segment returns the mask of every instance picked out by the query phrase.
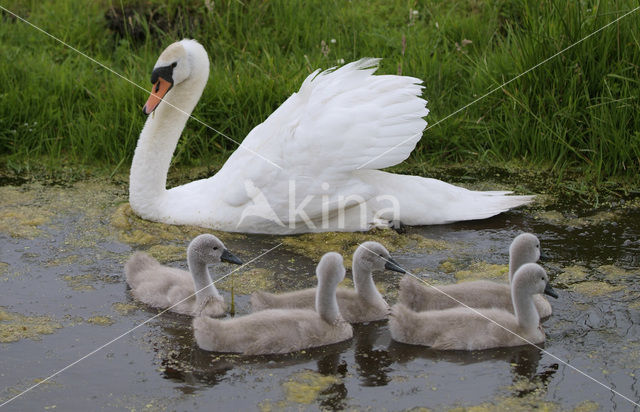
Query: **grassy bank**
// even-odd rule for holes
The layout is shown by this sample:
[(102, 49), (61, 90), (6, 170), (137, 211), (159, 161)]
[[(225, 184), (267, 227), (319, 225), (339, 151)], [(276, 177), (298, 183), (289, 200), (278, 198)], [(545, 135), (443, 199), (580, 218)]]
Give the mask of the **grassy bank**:
[[(8, 0), (0, 4), (148, 89), (150, 71), (163, 47), (182, 37), (196, 38), (208, 49), (212, 63), (211, 78), (193, 115), (238, 141), (271, 113), (315, 67), (326, 68), (366, 56), (384, 57), (380, 72), (417, 76), (425, 81), (424, 95), (430, 103), (429, 127), (409, 164), (488, 163), (521, 162), (548, 170), (560, 178), (567, 172), (578, 173), (589, 185), (614, 180), (638, 185), (640, 162), (640, 10), (614, 24), (451, 117), (445, 117), (637, 6), (635, 1), (604, 2), (468, 1), (317, 1), (313, 2), (265, 1), (162, 1), (156, 0), (76, 2), (53, 0), (46, 2)], [(140, 110), (148, 94), (2, 11), (0, 16), (0, 155), (5, 167), (19, 168), (42, 159), (53, 169), (61, 164), (98, 164), (110, 170), (127, 170), (144, 118)], [(235, 145), (193, 121), (188, 124), (175, 156), (176, 165), (189, 166), (219, 162), (235, 149)]]

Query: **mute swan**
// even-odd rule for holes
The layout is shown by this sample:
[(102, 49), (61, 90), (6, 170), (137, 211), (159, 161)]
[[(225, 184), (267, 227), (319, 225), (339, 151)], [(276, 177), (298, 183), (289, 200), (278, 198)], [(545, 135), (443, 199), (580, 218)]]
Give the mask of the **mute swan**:
[[(203, 234), (194, 238), (190, 243), (187, 249), (187, 261), (190, 272), (162, 265), (144, 252), (136, 252), (127, 262), (125, 266), (126, 279), (135, 298), (153, 307), (160, 308), (167, 308), (172, 307), (170, 311), (190, 315), (219, 316), (225, 312), (226, 308), (223, 298), (213, 284), (206, 265), (224, 261), (236, 264), (242, 264), (241, 260), (229, 252), (218, 238), (209, 234)], [(192, 296), (195, 291), (199, 291), (196, 296)]]
[[(465, 307), (461, 307), (439, 310), (416, 312), (401, 304), (393, 305), (389, 323), (392, 339), (405, 343), (429, 346), (436, 349), (459, 350), (474, 350), (523, 345), (527, 343), (523, 338), (534, 344), (544, 342), (545, 338), (544, 332), (539, 323), (539, 315), (533, 303), (533, 294), (544, 293), (557, 299), (557, 295), (549, 283), (545, 269), (534, 263), (526, 263), (519, 268), (514, 275), (512, 285), (513, 304), (515, 308), (515, 315), (503, 309), (487, 308), (476, 309), (482, 316)], [(487, 317), (510, 331), (514, 332), (517, 336), (492, 322)]]
[(194, 334), (198, 346), (204, 350), (220, 352), (237, 352), (249, 355), (266, 354), (281, 354), (340, 342), (351, 338), (354, 334), (351, 325), (343, 320), (340, 314), (335, 294), (338, 283), (344, 279), (345, 272), (342, 256), (334, 252), (329, 252), (322, 257), (316, 269), (318, 284), (315, 306), (316, 310), (308, 309), (270, 309), (253, 313), (240, 317), (221, 320), (207, 317), (196, 317), (193, 321)]
[[(378, 242), (369, 241), (364, 243), (357, 248), (353, 256), (353, 276), (355, 289), (339, 288), (336, 291), (337, 300), (341, 315), (348, 323), (357, 323), (368, 322), (386, 319), (389, 313), (389, 306), (377, 289), (373, 281), (372, 272), (386, 269), (402, 273), (406, 272), (391, 257), (386, 248)], [(314, 308), (316, 288), (302, 290), (279, 294), (273, 294), (261, 291), (255, 292), (251, 298), (252, 311), (277, 308)]]
[[(475, 308), (497, 308), (507, 310), (514, 313), (511, 295), (511, 289), (509, 285), (485, 280), (466, 282), (451, 285), (437, 286), (441, 293), (433, 287), (425, 285), (411, 276), (406, 276), (400, 281), (399, 290), (399, 301), (414, 311), (439, 310), (461, 306), (460, 302)], [(534, 234), (524, 233), (517, 236), (512, 242), (509, 249), (509, 280), (511, 281), (514, 272), (525, 263), (536, 263), (540, 257), (540, 242)], [(552, 312), (551, 304), (541, 295), (534, 295), (534, 303), (541, 318), (549, 317)]]
[(145, 114), (156, 113), (148, 117), (139, 138), (130, 170), (130, 204), (135, 213), (146, 219), (170, 224), (193, 225), (235, 232), (282, 234), (329, 231), (364, 231), (376, 226), (440, 224), (462, 220), (483, 219), (530, 202), (534, 196), (505, 196), (508, 192), (477, 192), (458, 187), (433, 179), (387, 173), (377, 170), (400, 163), (408, 157), (422, 136), (426, 123), (422, 118), (428, 114), (425, 101), (420, 96), (422, 88), (420, 79), (394, 75), (374, 76), (379, 59), (362, 59), (334, 70), (316, 71), (308, 76), (297, 93), (293, 94), (261, 124), (253, 129), (216, 175), (167, 190), (166, 180), (173, 153), (190, 114), (200, 98), (209, 77), (209, 61), (205, 48), (194, 40), (185, 39), (168, 46), (160, 56), (152, 71), (153, 90), (143, 110)]

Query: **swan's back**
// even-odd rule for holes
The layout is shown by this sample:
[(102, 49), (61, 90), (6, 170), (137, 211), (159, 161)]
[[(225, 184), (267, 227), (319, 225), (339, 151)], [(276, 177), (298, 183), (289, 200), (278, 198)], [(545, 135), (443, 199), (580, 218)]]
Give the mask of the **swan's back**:
[(340, 342), (351, 338), (353, 334), (351, 326), (345, 322), (330, 324), (321, 319), (315, 311), (303, 309), (268, 309), (233, 319), (221, 320), (204, 317), (196, 317), (193, 322), (194, 334), (199, 347), (207, 351), (241, 353), (249, 355), (266, 354), (279, 354), (292, 352), (307, 348), (322, 346)]
[[(436, 286), (441, 292), (411, 276), (404, 276), (401, 281), (399, 287), (399, 301), (414, 311), (442, 310), (457, 307), (464, 307), (461, 303), (474, 308), (499, 308), (514, 313), (513, 303), (511, 296), (511, 290), (510, 285), (484, 280), (465, 282), (457, 284)], [(550, 303), (543, 297), (536, 294), (533, 298), (537, 310), (541, 318), (550, 316), (552, 311)]]
[(263, 291), (257, 291), (252, 294), (251, 299), (251, 306), (252, 312), (262, 311), (268, 309), (280, 309), (284, 308), (297, 309), (308, 309), (315, 310), (316, 287), (306, 289), (276, 294)]
[(153, 275), (152, 274), (154, 270), (161, 266), (159, 262), (144, 252), (135, 252), (125, 264), (125, 274), (126, 280), (130, 287), (133, 288), (137, 286), (141, 282)]
[[(498, 347), (520, 346), (528, 343), (516, 335), (524, 337), (532, 343), (540, 343), (544, 341), (544, 334), (539, 328), (529, 332), (522, 330), (519, 326), (514, 315), (504, 310), (498, 309), (478, 309), (479, 314), (467, 308), (462, 307), (440, 310), (421, 312), (415, 312), (401, 303), (393, 306), (389, 324), (392, 338), (397, 341), (405, 343), (430, 346), (435, 349), (452, 350), (479, 350)], [(505, 327), (500, 327), (488, 319), (492, 320)], [(517, 335), (511, 333), (504, 328), (516, 333)]]
[[(186, 271), (162, 265), (155, 259), (143, 252), (136, 252), (125, 265), (125, 273), (127, 282), (131, 288), (131, 292), (135, 299), (156, 308), (170, 308), (171, 311), (194, 316), (196, 307), (195, 290), (191, 274)], [(201, 307), (202, 315), (219, 316), (227, 309), (223, 300), (210, 299)]]

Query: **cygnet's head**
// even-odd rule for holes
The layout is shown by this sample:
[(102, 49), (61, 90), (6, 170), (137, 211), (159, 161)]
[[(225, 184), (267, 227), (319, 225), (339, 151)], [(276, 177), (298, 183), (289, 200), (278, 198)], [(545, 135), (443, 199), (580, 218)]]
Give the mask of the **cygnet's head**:
[(380, 243), (373, 241), (369, 241), (361, 244), (357, 249), (353, 257), (354, 264), (358, 264), (363, 268), (370, 271), (382, 271), (386, 269), (402, 273), (406, 273), (406, 271), (395, 262), (391, 257), (387, 249)]
[(530, 233), (523, 233), (514, 238), (509, 249), (510, 256), (517, 256), (519, 261), (523, 263), (533, 263), (538, 261), (541, 255), (540, 242), (536, 236)]
[(329, 252), (322, 256), (322, 257), (316, 268), (316, 274), (319, 282), (322, 282), (328, 286), (335, 287), (345, 278), (345, 270), (343, 262), (343, 258), (339, 253), (333, 252)]
[(201, 234), (193, 239), (190, 243), (187, 249), (187, 254), (189, 262), (200, 262), (206, 264), (213, 264), (223, 261), (236, 264), (242, 264), (242, 261), (237, 257), (228, 251), (222, 242), (216, 236), (209, 234)]
[(147, 115), (154, 111), (166, 94), (175, 86), (181, 83), (192, 76), (196, 71), (200, 71), (204, 73), (208, 76), (209, 64), (207, 54), (203, 47), (197, 41), (189, 39), (184, 39), (169, 46), (162, 52), (153, 69), (151, 76), (151, 82), (153, 86), (151, 94), (147, 102), (143, 108), (143, 112)]
[(559, 297), (549, 282), (548, 276), (545, 270), (539, 265), (535, 263), (526, 263), (519, 268), (515, 273), (513, 279), (513, 287), (519, 290), (523, 290), (528, 294), (541, 294), (543, 293), (557, 299)]

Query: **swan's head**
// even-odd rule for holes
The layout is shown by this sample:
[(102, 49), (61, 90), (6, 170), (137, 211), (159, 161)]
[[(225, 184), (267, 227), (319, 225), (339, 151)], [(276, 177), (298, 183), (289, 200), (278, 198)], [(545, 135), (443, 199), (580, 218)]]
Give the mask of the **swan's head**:
[(541, 255), (540, 242), (536, 236), (530, 233), (522, 233), (515, 238), (512, 242), (509, 249), (510, 256), (514, 257), (515, 256), (519, 262), (526, 263), (533, 263), (538, 261)]
[(395, 262), (391, 257), (387, 249), (380, 243), (372, 241), (368, 241), (363, 243), (359, 246), (354, 254), (353, 261), (365, 269), (371, 271), (384, 271), (385, 269), (395, 271), (401, 273), (406, 273), (406, 271)]
[(143, 112), (147, 115), (154, 111), (166, 94), (174, 87), (195, 75), (197, 71), (204, 72), (208, 77), (208, 70), (209, 64), (207, 54), (203, 47), (197, 41), (189, 39), (184, 39), (169, 46), (162, 52), (153, 69), (151, 76), (152, 90), (149, 98), (143, 108)]
[(526, 263), (519, 268), (515, 273), (513, 279), (513, 287), (522, 290), (531, 295), (543, 293), (557, 299), (559, 297), (549, 282), (548, 276), (545, 270), (539, 265), (535, 263)]
[(237, 257), (228, 251), (222, 242), (217, 237), (210, 234), (203, 234), (194, 238), (190, 243), (187, 249), (187, 254), (189, 262), (194, 262), (198, 261), (207, 264), (217, 263), (223, 261), (236, 264), (242, 264), (243, 262)]
[(322, 257), (316, 268), (316, 274), (319, 282), (321, 282), (332, 287), (336, 287), (345, 277), (345, 270), (343, 262), (343, 258), (339, 253), (333, 252), (329, 252), (322, 256)]

